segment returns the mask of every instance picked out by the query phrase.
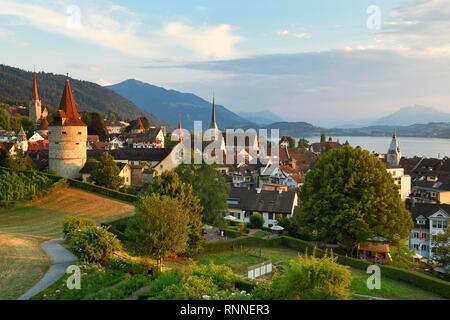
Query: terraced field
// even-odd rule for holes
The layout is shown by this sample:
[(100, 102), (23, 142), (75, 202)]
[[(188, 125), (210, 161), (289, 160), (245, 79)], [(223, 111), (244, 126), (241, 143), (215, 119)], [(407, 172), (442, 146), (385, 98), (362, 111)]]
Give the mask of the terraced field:
[(57, 190), (49, 196), (36, 202), (25, 204), (6, 210), (0, 210), (0, 299), (14, 299), (31, 287), (40, 279), (47, 270), (50, 263), (49, 259), (40, 247), (41, 242), (61, 236), (63, 221), (67, 215), (78, 215), (92, 218), (99, 223), (111, 221), (130, 215), (135, 211), (132, 205), (75, 189), (68, 188)]

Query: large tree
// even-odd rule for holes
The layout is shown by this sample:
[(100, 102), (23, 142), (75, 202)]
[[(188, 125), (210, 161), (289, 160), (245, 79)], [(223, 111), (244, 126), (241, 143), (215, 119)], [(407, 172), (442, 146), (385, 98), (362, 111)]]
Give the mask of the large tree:
[(434, 256), (433, 256), (436, 261), (450, 271), (450, 247), (449, 243), (450, 237), (450, 226), (449, 226), (446, 231), (447, 232), (443, 233), (433, 236), (433, 248)]
[(384, 237), (391, 240), (407, 237), (412, 226), (412, 220), (399, 195), (398, 189), (383, 163), (367, 151), (347, 146), (327, 152), (306, 176), (304, 185), (301, 190), (302, 207), (297, 220), (301, 232), (316, 237), (318, 240), (337, 243), (351, 251), (360, 243), (377, 236)]
[(114, 157), (109, 154), (105, 152), (101, 154), (100, 159), (96, 164), (91, 173), (91, 178), (97, 185), (106, 187), (110, 189), (117, 190), (122, 186), (124, 182), (124, 178), (119, 176), (120, 170), (118, 166), (114, 160)]
[(131, 218), (127, 227), (126, 232), (127, 238), (131, 247), (136, 253), (153, 257), (157, 259), (159, 265), (161, 265), (164, 258), (173, 253), (178, 254), (182, 254), (187, 250), (190, 230), (189, 223), (189, 216), (186, 210), (183, 209), (179, 201), (168, 196), (161, 196), (158, 194), (144, 195), (139, 196), (136, 206), (136, 215)]
[(168, 196), (178, 201), (183, 209), (189, 217), (189, 237), (187, 253), (191, 255), (196, 253), (200, 250), (202, 243), (202, 221), (203, 209), (199, 197), (196, 196), (191, 185), (181, 181), (178, 175), (175, 171), (168, 171), (159, 176), (156, 177), (153, 183), (149, 185), (148, 193), (155, 193)]
[(228, 210), (227, 202), (229, 190), (229, 187), (221, 173), (216, 169), (216, 165), (190, 165), (184, 164), (177, 167), (176, 171), (180, 177), (182, 181), (191, 184), (195, 193), (200, 199), (204, 209), (203, 218), (204, 223), (220, 226), (224, 223), (223, 218), (223, 214)]
[(90, 135), (98, 135), (101, 141), (105, 141), (107, 134), (107, 130), (102, 117), (99, 113), (95, 112), (91, 114), (91, 119), (89, 124), (88, 125), (88, 131)]

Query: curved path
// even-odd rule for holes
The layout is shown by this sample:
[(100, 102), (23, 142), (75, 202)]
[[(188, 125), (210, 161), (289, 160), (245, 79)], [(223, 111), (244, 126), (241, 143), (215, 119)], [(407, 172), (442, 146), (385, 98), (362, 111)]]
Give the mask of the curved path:
[(35, 285), (24, 294), (17, 299), (20, 300), (27, 300), (37, 294), (46, 289), (57, 281), (65, 274), (68, 267), (72, 265), (76, 264), (77, 258), (70, 252), (61, 245), (62, 239), (53, 239), (42, 244), (42, 247), (47, 254), (51, 257), (51, 265), (49, 269), (42, 279)]

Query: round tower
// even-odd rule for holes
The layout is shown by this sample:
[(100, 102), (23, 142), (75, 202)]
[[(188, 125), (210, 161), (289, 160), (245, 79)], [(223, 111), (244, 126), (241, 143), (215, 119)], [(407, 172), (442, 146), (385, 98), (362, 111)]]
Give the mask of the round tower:
[(67, 80), (61, 101), (59, 109), (54, 116), (52, 122), (49, 126), (48, 130), (49, 150), (49, 170), (55, 172), (57, 175), (68, 178), (77, 178), (81, 177), (80, 171), (87, 161), (87, 126), (82, 120), (76, 109), (76, 104), (72, 92), (69, 79)]

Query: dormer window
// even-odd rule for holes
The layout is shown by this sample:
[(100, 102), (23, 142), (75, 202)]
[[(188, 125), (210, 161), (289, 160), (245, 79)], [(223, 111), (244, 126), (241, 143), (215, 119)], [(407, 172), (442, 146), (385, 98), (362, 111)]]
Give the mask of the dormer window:
[(418, 219), (417, 222), (418, 225), (425, 225), (426, 224), (426, 220), (422, 219)]

